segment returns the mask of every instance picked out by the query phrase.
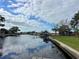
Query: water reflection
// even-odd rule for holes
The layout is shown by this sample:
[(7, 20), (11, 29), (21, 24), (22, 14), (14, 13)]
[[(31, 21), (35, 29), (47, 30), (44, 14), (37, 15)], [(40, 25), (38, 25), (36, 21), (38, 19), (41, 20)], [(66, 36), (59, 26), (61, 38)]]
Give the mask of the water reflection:
[(4, 38), (0, 38), (0, 49), (2, 49), (3, 48)]
[(3, 46), (5, 38), (1, 38), (0, 36), (0, 56), (2, 56), (2, 52), (1, 54)]
[(55, 47), (55, 45), (50, 42), (46, 43), (42, 40), (44, 39), (42, 39), (37, 36), (36, 36), (22, 35), (18, 37), (7, 37), (4, 42), (3, 47), (3, 52), (2, 50), (3, 56), (0, 57), (0, 59), (32, 59), (34, 57), (40, 57), (54, 59), (65, 59), (64, 55)]

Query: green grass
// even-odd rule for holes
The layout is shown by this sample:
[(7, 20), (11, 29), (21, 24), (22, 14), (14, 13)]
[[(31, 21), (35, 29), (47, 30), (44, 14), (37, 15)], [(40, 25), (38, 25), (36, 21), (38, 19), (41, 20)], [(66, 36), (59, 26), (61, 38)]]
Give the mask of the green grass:
[(53, 38), (58, 40), (64, 43), (65, 44), (66, 44), (75, 49), (79, 51), (79, 37), (71, 36), (53, 36)]

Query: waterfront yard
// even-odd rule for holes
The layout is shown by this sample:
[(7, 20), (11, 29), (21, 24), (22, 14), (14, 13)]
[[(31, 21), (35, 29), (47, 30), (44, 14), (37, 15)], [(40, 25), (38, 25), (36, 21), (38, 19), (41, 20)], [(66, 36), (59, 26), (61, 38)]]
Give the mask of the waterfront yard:
[(71, 36), (53, 36), (53, 38), (58, 40), (64, 43), (65, 44), (66, 44), (75, 49), (79, 51), (79, 37)]

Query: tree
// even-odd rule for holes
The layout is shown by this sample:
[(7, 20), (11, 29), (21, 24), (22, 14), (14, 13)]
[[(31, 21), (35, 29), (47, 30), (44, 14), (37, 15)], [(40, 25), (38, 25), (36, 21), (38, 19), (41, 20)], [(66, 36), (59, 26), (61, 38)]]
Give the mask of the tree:
[[(4, 34), (8, 34), (8, 30), (7, 30), (4, 28), (0, 28), (0, 37), (4, 37)], [(1, 23), (5, 21), (5, 18), (0, 15), (0, 26), (2, 26), (2, 27), (6, 25)]]
[(5, 20), (5, 18), (0, 15), (0, 21), (0, 26), (4, 26), (5, 25), (1, 23), (2, 22), (6, 21)]
[(59, 28), (58, 24), (51, 30), (55, 31), (55, 36), (57, 33), (58, 29), (59, 30), (58, 26)]
[(70, 29), (68, 25), (64, 25), (60, 26), (59, 30), (59, 34), (62, 35), (70, 35)]
[(70, 23), (71, 27), (75, 30), (76, 34), (79, 33), (79, 10), (74, 16), (71, 21)]
[(11, 34), (15, 34), (19, 31), (20, 31), (19, 27), (15, 26), (13, 26), (13, 27), (9, 29), (9, 33)]
[(8, 34), (8, 30), (4, 28), (1, 28), (0, 31), (1, 34)]
[(76, 28), (79, 23), (79, 12), (77, 13), (76, 13), (72, 19), (74, 20), (70, 20), (72, 21), (70, 23), (73, 28)]

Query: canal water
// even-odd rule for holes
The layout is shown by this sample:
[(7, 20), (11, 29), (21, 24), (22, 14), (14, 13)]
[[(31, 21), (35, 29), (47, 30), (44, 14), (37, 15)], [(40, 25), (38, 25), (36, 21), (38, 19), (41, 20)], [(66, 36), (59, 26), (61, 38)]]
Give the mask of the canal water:
[(4, 42), (2, 48), (2, 57), (1, 55), (0, 59), (66, 59), (62, 52), (59, 50), (57, 48), (54, 44), (49, 41), (48, 43), (44, 42), (43, 39), (42, 39), (37, 36), (23, 35), (21, 35), (19, 36), (7, 37), (1, 41)]

